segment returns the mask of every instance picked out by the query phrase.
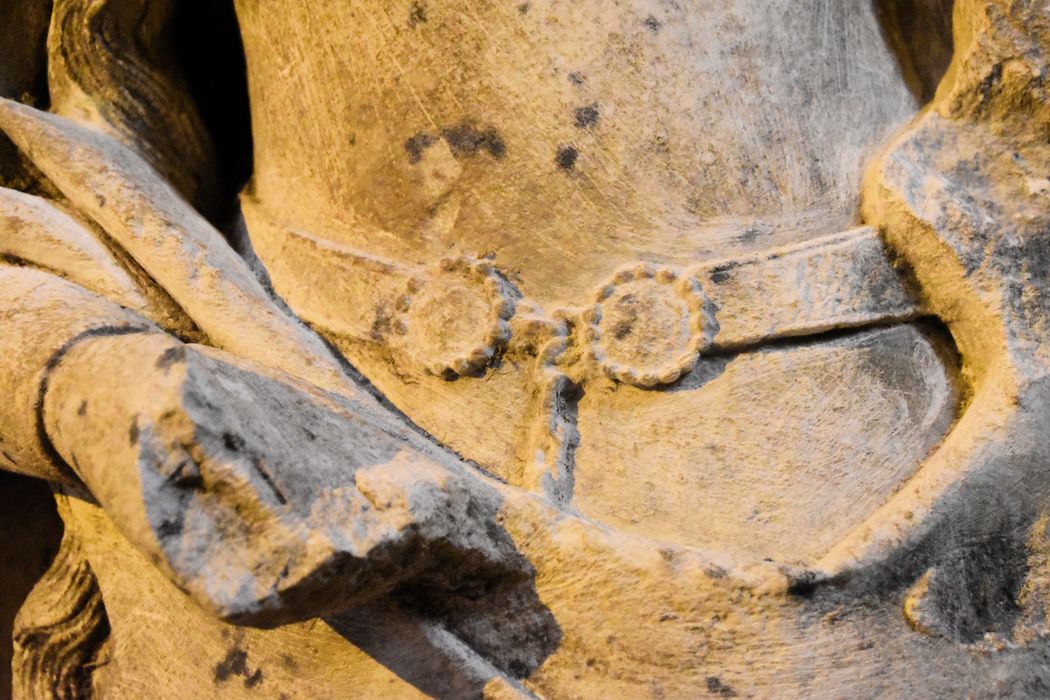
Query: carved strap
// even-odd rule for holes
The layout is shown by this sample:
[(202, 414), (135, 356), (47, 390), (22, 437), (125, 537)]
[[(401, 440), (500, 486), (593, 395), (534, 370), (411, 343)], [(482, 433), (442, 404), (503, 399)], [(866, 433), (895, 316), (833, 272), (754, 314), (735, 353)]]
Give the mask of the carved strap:
[[(864, 227), (749, 256), (704, 263), (690, 270), (641, 264), (621, 270), (595, 292), (590, 305), (539, 312), (551, 329), (560, 325), (559, 319), (578, 317), (582, 323), (582, 352), (614, 380), (647, 388), (672, 382), (691, 369), (700, 353), (741, 350), (782, 338), (905, 320), (918, 316), (921, 310), (873, 228)], [(417, 367), (436, 375), (460, 375), (483, 369), (504, 347), (516, 341), (511, 332), (527, 314), (537, 314), (537, 307), (523, 298), (491, 262), (463, 257), (445, 259), (430, 268), (394, 263), (273, 221), (259, 202), (245, 198), (243, 205), (253, 242), (271, 275), (277, 292), (306, 320), (336, 335), (391, 346)]]

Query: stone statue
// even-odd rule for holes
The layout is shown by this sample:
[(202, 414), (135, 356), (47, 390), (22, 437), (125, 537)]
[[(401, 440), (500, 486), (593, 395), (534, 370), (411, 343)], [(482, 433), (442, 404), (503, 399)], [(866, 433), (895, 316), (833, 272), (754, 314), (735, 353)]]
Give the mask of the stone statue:
[(320, 697), (575, 698), (1047, 696), (1050, 689), (1050, 4), (1047, 0), (741, 0), (695, 3), (652, 0), (388, 0), (234, 1), (245, 64), (252, 145), (250, 179), (230, 187), (228, 151), (183, 65), (207, 45), (174, 47), (172, 24), (191, 0), (6, 0), (8, 55), (0, 58), (0, 251), (0, 468), (50, 481), (64, 529), (58, 551), (14, 618), (12, 672), (15, 697)]

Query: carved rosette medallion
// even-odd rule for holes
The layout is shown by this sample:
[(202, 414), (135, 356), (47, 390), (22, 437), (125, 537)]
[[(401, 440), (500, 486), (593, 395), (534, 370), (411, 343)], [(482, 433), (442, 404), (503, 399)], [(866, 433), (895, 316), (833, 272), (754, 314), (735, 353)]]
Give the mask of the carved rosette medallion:
[(691, 276), (683, 276), (670, 269), (641, 265), (618, 272), (596, 295), (595, 304), (583, 314), (587, 324), (584, 331), (593, 358), (611, 379), (640, 387), (650, 387), (673, 382), (693, 367), (701, 351), (708, 345), (713, 334), (714, 318), (706, 309), (707, 303), (699, 283)]
[(510, 320), (514, 312), (514, 298), (509, 286), (490, 263), (464, 257), (444, 258), (430, 274), (411, 278), (397, 305), (399, 315), (393, 326), (400, 339), (398, 344), (405, 354), (429, 373), (440, 376), (469, 374), (484, 369), (505, 346), (510, 337)]

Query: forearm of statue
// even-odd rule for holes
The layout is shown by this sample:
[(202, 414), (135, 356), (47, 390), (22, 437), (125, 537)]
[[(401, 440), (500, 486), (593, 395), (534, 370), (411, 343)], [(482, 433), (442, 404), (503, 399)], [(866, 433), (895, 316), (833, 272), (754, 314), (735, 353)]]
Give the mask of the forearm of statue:
[(14, 399), (1, 408), (6, 467), (63, 483), (83, 482), (121, 531), (180, 587), (221, 617), (248, 624), (273, 624), (345, 610), (412, 578), (433, 575), (455, 587), (474, 576), (523, 576), (527, 567), (516, 555), (510, 539), (492, 527), (500, 504), (500, 494), (440, 450), (379, 412), (374, 415), (280, 372), (253, 365), (222, 352), (178, 341), (141, 317), (54, 275), (28, 268), (0, 267), (4, 357), (18, 357), (19, 366), (4, 373), (5, 392)]

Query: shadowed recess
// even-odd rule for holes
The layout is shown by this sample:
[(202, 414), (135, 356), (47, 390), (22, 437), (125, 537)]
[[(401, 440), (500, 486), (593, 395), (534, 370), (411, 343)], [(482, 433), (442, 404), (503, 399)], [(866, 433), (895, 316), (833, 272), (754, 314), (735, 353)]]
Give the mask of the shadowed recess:
[(921, 105), (930, 101), (951, 60), (953, 50), (952, 15), (954, 0), (873, 0), (885, 39), (899, 61), (904, 79)]
[(224, 0), (180, 0), (176, 5), (172, 19), (171, 36), (174, 56), (207, 131), (211, 137), (216, 155), (217, 173), (215, 221), (222, 223), (230, 216), (238, 193), (250, 177), (252, 170), (252, 138), (244, 50), (232, 2)]

